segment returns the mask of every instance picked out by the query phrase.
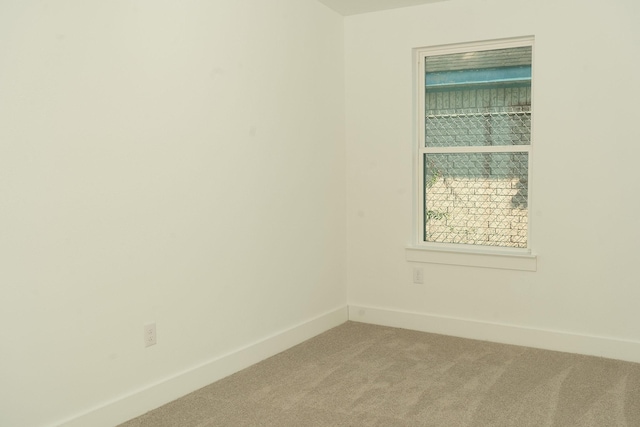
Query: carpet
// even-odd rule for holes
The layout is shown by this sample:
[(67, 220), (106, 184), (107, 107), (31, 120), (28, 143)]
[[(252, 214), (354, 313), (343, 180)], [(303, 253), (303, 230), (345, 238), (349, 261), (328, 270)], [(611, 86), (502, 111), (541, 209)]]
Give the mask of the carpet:
[(527, 427), (577, 427), (640, 426), (640, 364), (580, 355), (478, 341), (353, 322), (348, 322), (286, 351), (121, 425), (125, 427), (303, 426), (340, 426)]

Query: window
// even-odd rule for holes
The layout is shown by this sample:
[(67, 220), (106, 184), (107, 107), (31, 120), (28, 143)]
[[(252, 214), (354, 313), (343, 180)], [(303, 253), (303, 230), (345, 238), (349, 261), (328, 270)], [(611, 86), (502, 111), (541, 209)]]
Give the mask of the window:
[(531, 150), (532, 90), (532, 38), (422, 49), (417, 50), (418, 114), (417, 181), (417, 241), (419, 245), (453, 249), (493, 248), (517, 253), (529, 251), (529, 181)]

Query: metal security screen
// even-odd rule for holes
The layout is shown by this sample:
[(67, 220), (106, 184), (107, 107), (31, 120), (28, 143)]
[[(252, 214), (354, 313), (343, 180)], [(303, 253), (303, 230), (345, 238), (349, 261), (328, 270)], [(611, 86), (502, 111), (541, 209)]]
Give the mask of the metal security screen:
[(531, 132), (531, 113), (529, 107), (517, 106), (505, 106), (497, 108), (493, 107), (478, 108), (464, 107), (452, 109), (441, 109), (435, 108), (428, 111), (426, 118), (426, 144), (430, 147), (487, 146), (522, 145), (529, 145)]
[(528, 153), (458, 153), (456, 154), (425, 154), (426, 222), (426, 241), (435, 242), (474, 244), (511, 247), (526, 247), (527, 237), (527, 205)]
[(529, 152), (531, 141), (531, 46), (424, 57), (425, 84), (424, 113), (425, 135), (421, 161), (423, 173), (423, 240), (429, 242), (526, 248), (528, 235), (528, 200)]

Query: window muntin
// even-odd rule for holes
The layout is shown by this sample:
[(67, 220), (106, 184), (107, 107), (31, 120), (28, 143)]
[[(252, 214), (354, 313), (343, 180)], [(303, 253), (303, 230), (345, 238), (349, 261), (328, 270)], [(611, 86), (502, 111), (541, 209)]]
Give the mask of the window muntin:
[(441, 49), (419, 51), (420, 117), (420, 136), (418, 159), (420, 175), (419, 238), (424, 243), (468, 245), (528, 249), (529, 166), (531, 141), (531, 78), (532, 50), (531, 41), (519, 45), (493, 49), (489, 46), (475, 46), (471, 49), (458, 48), (455, 53), (443, 53)]

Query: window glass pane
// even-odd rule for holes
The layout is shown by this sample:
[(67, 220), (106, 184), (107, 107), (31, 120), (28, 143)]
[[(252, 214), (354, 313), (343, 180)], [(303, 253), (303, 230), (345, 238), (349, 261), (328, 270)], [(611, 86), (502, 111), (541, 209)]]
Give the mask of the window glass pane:
[(514, 48), (433, 56), (425, 57), (425, 147), (530, 145), (531, 123), (531, 46)]
[(528, 198), (528, 153), (524, 152), (514, 153), (480, 153), (424, 154), (425, 221), (424, 240), (428, 242), (453, 243), (522, 248), (527, 248)]

